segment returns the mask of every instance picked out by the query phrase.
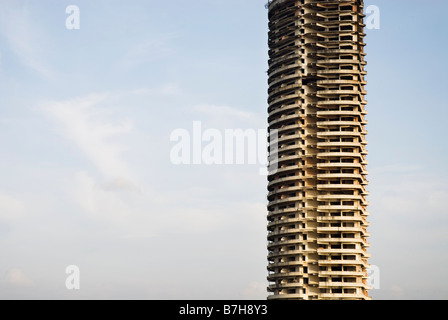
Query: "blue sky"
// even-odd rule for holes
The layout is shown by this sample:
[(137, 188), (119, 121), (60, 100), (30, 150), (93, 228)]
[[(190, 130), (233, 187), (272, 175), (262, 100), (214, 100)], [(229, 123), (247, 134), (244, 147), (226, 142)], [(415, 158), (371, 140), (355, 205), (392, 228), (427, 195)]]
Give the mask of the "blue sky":
[[(176, 166), (170, 162), (170, 133), (179, 128), (191, 130), (194, 121), (200, 120), (204, 128), (227, 129), (262, 129), (266, 127), (267, 71), (267, 12), (262, 1), (211, 0), (177, 1), (38, 1), (0, 0), (0, 240), (0, 298), (48, 298), (227, 299), (264, 298), (266, 294), (266, 177), (259, 175), (259, 165)], [(443, 1), (365, 1), (381, 10), (381, 29), (367, 31), (368, 117), (371, 262), (381, 270), (381, 288), (370, 292), (377, 299), (448, 298), (446, 266), (448, 260), (448, 221), (445, 201), (448, 191), (446, 163), (448, 153), (445, 132), (446, 103), (444, 98), (448, 75), (446, 24), (447, 3)], [(67, 265), (78, 265), (81, 273), (81, 290), (69, 292), (65, 286)], [(67, 5), (80, 7), (80, 30), (68, 30), (65, 25)]]

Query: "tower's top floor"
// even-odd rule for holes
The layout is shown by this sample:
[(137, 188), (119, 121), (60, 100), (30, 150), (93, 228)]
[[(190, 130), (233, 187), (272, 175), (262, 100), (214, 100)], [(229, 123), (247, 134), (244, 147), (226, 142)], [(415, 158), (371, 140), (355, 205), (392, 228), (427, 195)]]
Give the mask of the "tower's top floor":
[[(337, 2), (344, 3), (357, 3), (360, 5), (362, 5), (362, 1), (356, 0), (315, 0), (311, 2), (317, 3), (321, 2), (322, 3), (328, 2), (335, 3), (339, 3)], [(265, 5), (266, 9), (271, 9), (275, 6), (279, 5), (286, 2), (290, 1), (292, 0), (268, 0), (266, 4)]]

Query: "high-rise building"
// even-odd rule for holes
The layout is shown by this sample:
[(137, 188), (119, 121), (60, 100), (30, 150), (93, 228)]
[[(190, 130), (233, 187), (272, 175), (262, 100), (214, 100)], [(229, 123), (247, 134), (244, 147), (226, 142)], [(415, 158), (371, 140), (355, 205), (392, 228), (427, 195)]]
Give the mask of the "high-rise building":
[(363, 0), (272, 0), (267, 4), (269, 19), (269, 99), (268, 119), (270, 132), (276, 131), (278, 136), (270, 139), (271, 167), (277, 167), (268, 175), (268, 263), (269, 299), (369, 299), (367, 278), (368, 258), (367, 205), (366, 134), (365, 87), (364, 19)]

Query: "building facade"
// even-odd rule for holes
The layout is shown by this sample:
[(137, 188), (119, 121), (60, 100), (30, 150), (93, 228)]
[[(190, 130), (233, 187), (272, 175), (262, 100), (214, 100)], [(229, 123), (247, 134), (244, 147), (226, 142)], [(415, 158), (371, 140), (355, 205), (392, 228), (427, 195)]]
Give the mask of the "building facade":
[(368, 258), (367, 206), (366, 133), (365, 87), (364, 19), (363, 0), (272, 0), (267, 4), (269, 19), (269, 75), (268, 119), (270, 132), (276, 131), (275, 138), (270, 138), (270, 166), (277, 168), (269, 173), (268, 182), (268, 299), (369, 299), (367, 278)]

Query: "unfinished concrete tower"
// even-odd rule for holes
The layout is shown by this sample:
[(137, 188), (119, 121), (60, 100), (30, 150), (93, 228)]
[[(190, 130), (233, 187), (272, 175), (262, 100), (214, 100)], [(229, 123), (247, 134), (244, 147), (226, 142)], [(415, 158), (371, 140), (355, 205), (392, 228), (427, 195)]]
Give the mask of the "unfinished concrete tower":
[(363, 0), (272, 0), (267, 4), (269, 17), (269, 129), (278, 132), (278, 137), (270, 139), (271, 167), (278, 167), (269, 173), (268, 194), (268, 261), (269, 299), (368, 299), (367, 270), (368, 266), (367, 219), (366, 162), (365, 95), (364, 47)]

